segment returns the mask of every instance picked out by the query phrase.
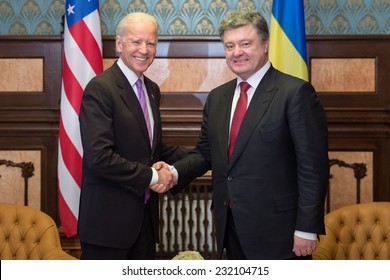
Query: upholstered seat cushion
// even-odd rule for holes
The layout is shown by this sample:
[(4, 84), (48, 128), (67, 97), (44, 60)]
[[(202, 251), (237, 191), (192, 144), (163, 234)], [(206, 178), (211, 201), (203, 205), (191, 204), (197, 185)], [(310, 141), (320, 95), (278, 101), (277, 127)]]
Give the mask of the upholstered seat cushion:
[(361, 259), (371, 260), (378, 259), (390, 259), (390, 202), (372, 202), (370, 203), (356, 204), (340, 208), (329, 213), (325, 216), (326, 232), (326, 236), (320, 236), (320, 240), (317, 249), (313, 255), (313, 259), (354, 259), (352, 260)]
[(32, 259), (36, 260), (43, 259), (76, 259), (62, 250), (57, 227), (51, 217), (40, 211), (30, 207), (8, 204), (0, 204), (0, 259), (12, 259), (27, 260)]

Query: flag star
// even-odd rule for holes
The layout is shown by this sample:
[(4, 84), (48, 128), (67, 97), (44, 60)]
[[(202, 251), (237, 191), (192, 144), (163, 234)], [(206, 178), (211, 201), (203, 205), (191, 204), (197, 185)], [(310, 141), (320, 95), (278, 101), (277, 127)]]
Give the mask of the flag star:
[(68, 15), (73, 14), (74, 14), (73, 8), (74, 10), (75, 5), (71, 6), (70, 3), (67, 10), (68, 14)]

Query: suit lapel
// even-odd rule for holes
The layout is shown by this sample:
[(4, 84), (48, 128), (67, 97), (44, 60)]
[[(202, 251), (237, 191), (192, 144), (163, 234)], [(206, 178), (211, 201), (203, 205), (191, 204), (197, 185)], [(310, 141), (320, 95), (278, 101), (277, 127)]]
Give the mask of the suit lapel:
[(266, 112), (277, 91), (274, 82), (275, 72), (272, 67), (271, 67), (265, 75), (256, 89), (252, 99), (248, 108), (245, 115), (240, 128), (232, 155), (230, 161), (229, 166), (232, 166), (239, 156), (244, 150), (246, 145), (258, 124), (261, 120)]
[(131, 112), (135, 117), (135, 118), (139, 124), (141, 130), (145, 139), (149, 144), (149, 138), (145, 120), (142, 109), (139, 102), (136, 94), (125, 76), (122, 72), (116, 62), (112, 67), (113, 74), (116, 80), (116, 84), (120, 89), (120, 95), (126, 106)]
[(216, 135), (218, 136), (218, 143), (220, 148), (220, 152), (223, 156), (224, 162), (227, 162), (227, 155), (229, 139), (230, 115), (231, 114), (232, 102), (234, 96), (235, 88), (237, 83), (237, 79), (233, 79), (235, 80), (230, 81), (226, 86), (221, 89), (222, 93), (221, 101), (216, 108), (218, 111), (216, 115), (218, 119), (217, 120), (217, 131)]
[(152, 130), (153, 128), (153, 137), (152, 150), (154, 151), (156, 146), (157, 140), (158, 138), (159, 140), (160, 134), (159, 136), (160, 130), (156, 128), (161, 126), (160, 122), (159, 111), (159, 106), (157, 98), (157, 94), (150, 85), (150, 80), (146, 77), (144, 75), (145, 88), (146, 86), (148, 96), (149, 98), (151, 109), (153, 116), (154, 124)]

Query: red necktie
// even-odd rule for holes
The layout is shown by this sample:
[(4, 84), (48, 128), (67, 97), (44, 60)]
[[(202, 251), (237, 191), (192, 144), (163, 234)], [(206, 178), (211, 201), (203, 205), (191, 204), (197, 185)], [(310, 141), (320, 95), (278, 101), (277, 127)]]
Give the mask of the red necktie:
[(247, 108), (247, 104), (248, 100), (247, 95), (247, 90), (251, 87), (249, 83), (245, 82), (241, 82), (240, 85), (240, 96), (237, 103), (232, 121), (230, 132), (230, 136), (228, 152), (228, 159), (229, 161), (232, 154), (238, 133)]
[[(142, 83), (141, 79), (139, 79), (136, 81), (136, 85), (138, 93), (138, 97), (142, 110), (144, 114), (146, 124), (149, 136), (150, 143), (152, 146), (152, 137), (151, 126), (150, 121), (149, 114), (145, 98), (145, 94), (142, 87)], [(145, 195), (144, 200), (145, 204), (146, 204), (150, 197), (150, 190), (148, 187), (146, 191), (145, 190)]]

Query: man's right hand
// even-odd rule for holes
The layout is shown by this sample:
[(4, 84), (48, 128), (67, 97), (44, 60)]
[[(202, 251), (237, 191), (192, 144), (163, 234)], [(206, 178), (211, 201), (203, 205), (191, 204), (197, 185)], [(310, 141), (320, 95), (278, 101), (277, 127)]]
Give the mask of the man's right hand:
[(152, 167), (157, 171), (158, 177), (158, 182), (155, 184), (150, 186), (150, 188), (154, 191), (159, 193), (163, 193), (169, 190), (175, 185), (177, 184), (177, 178), (176, 178), (174, 173), (172, 173), (171, 168), (172, 168), (170, 165), (163, 161), (159, 161), (159, 162), (154, 163)]
[(169, 166), (166, 162), (162, 161), (160, 161), (155, 163), (154, 163), (152, 167), (156, 169), (157, 171), (163, 168), (167, 170), (170, 170)]
[(169, 165), (165, 164), (168, 168), (168, 171), (167, 169), (162, 167), (163, 166), (152, 166), (156, 169), (158, 176), (158, 181), (156, 184), (149, 186), (150, 189), (158, 193), (164, 193), (166, 192), (173, 187), (175, 183), (175, 179), (174, 176), (170, 170), (169, 172)]

